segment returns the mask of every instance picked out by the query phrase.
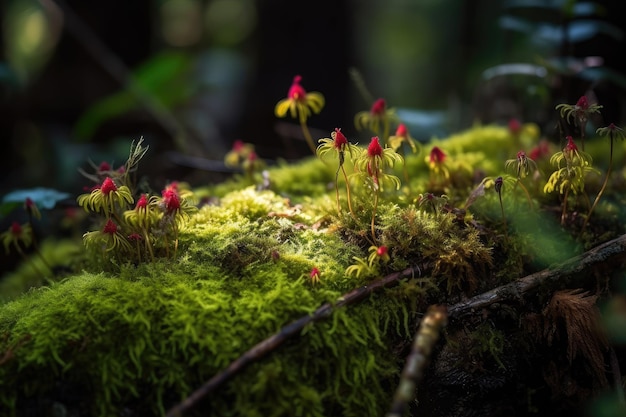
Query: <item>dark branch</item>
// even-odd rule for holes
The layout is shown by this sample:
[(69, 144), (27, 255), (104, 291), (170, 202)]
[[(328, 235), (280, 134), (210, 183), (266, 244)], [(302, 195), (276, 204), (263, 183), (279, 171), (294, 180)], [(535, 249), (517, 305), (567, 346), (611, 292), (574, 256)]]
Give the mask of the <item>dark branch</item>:
[(604, 243), (580, 255), (569, 259), (551, 268), (534, 273), (510, 283), (493, 289), (464, 301), (448, 307), (449, 317), (457, 319), (465, 315), (471, 314), (477, 310), (485, 308), (495, 303), (509, 302), (522, 299), (525, 294), (538, 289), (541, 286), (554, 286), (550, 284), (566, 287), (566, 286), (579, 285), (582, 281), (596, 278), (592, 272), (612, 271), (626, 264), (626, 234), (615, 239)]

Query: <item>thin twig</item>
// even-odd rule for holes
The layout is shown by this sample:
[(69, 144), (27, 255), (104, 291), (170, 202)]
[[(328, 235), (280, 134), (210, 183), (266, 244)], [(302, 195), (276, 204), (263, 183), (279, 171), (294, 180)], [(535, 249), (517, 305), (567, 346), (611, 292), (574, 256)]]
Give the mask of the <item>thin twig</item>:
[(329, 317), (335, 309), (357, 303), (377, 290), (395, 285), (403, 278), (411, 276), (421, 272), (418, 267), (411, 267), (399, 272), (393, 273), (371, 283), (353, 290), (343, 295), (335, 303), (327, 303), (323, 305), (310, 315), (305, 316), (290, 323), (268, 338), (255, 345), (234, 361), (226, 368), (214, 376), (180, 403), (171, 408), (167, 413), (165, 417), (173, 417), (180, 416), (193, 407), (206, 396), (218, 387), (235, 376), (250, 364), (264, 357), (277, 348), (290, 338), (301, 333), (305, 326)]
[(615, 270), (622, 267), (626, 264), (626, 234), (600, 245), (580, 255), (571, 258), (550, 268), (532, 274), (505, 285), (493, 289), (456, 304), (448, 307), (448, 317), (457, 319), (463, 316), (479, 311), (496, 303), (511, 301), (518, 301), (527, 293), (549, 284), (570, 285), (575, 280), (594, 278), (593, 269), (600, 269), (606, 271)]
[(447, 310), (445, 306), (438, 305), (434, 305), (429, 307), (428, 311), (421, 321), (420, 327), (413, 340), (411, 351), (407, 358), (402, 374), (401, 379), (386, 417), (402, 417), (407, 409), (408, 403), (415, 398), (417, 384), (420, 382), (424, 374), (424, 370), (434, 348), (439, 338), (441, 331), (447, 322)]

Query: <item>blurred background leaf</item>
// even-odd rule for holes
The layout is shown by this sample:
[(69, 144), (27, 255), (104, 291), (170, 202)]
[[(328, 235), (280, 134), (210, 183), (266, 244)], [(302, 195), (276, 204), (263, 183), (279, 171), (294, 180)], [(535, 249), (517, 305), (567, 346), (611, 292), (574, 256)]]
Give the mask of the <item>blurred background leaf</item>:
[(25, 85), (41, 71), (52, 55), (58, 42), (63, 25), (63, 20), (56, 5), (51, 1), (21, 0), (8, 0), (3, 27), (4, 48), (8, 64), (11, 66), (13, 72), (22, 85)]
[[(189, 72), (192, 67), (193, 59), (191, 55), (181, 52), (170, 52), (166, 51), (152, 57), (133, 72), (131, 76), (136, 85), (143, 93), (148, 95), (165, 107), (170, 109), (189, 100), (193, 92), (193, 88)], [(126, 89), (103, 98), (87, 109), (79, 118), (74, 127), (74, 134), (78, 139), (85, 140), (89, 139), (104, 122), (142, 107), (144, 104), (134, 91)]]

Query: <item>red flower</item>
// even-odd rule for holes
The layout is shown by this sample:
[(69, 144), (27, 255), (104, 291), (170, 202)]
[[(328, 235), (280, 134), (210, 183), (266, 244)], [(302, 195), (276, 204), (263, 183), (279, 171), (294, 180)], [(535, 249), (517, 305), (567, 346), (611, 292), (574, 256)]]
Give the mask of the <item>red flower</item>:
[(24, 206), (29, 216), (34, 217), (40, 220), (41, 218), (41, 214), (37, 206), (34, 202), (29, 196), (25, 200)]
[(232, 151), (238, 153), (243, 151), (245, 147), (245, 143), (241, 140), (237, 139), (239, 140), (235, 140), (232, 147)]
[(105, 225), (103, 229), (103, 233), (113, 235), (117, 233), (117, 226), (110, 218)]
[(386, 102), (383, 98), (378, 98), (373, 104), (370, 111), (373, 115), (380, 116), (384, 115), (386, 108)]
[(383, 150), (381, 146), (380, 147), (379, 138), (377, 137), (372, 137), (372, 138), (367, 151), (369, 158), (374, 158), (377, 156), (382, 156), (383, 152)]
[(109, 163), (105, 161), (101, 162), (98, 168), (98, 170), (100, 173), (110, 171), (111, 169), (111, 167)]
[(320, 271), (317, 267), (313, 267), (309, 274), (309, 278), (310, 278), (312, 283), (319, 283), (320, 281)]
[(296, 75), (293, 80), (293, 82), (288, 92), (288, 98), (298, 101), (304, 100), (306, 96), (306, 91), (300, 84), (302, 78), (300, 75)]
[(377, 248), (376, 252), (379, 257), (383, 257), (383, 256), (387, 255), (388, 251), (388, 248), (385, 246), (381, 246)]
[(162, 193), (163, 201), (163, 206), (167, 214), (171, 214), (179, 210), (181, 206), (180, 199), (178, 194), (175, 190), (170, 188), (166, 188)]
[(444, 162), (446, 157), (446, 155), (439, 147), (435, 146), (431, 150), (429, 159), (430, 163), (435, 164), (440, 164)]
[(395, 135), (398, 136), (405, 138), (407, 137), (408, 133), (408, 131), (405, 125), (406, 124), (401, 123), (397, 128)]
[(577, 145), (574, 143), (573, 138), (572, 136), (567, 136), (566, 138), (568, 142), (567, 143), (564, 149), (564, 151), (569, 152), (577, 152), (578, 150)]
[(144, 194), (142, 194), (138, 200), (136, 204), (136, 210), (145, 210), (148, 205), (148, 201), (146, 195)]
[(13, 236), (17, 239), (21, 237), (23, 230), (22, 226), (16, 221), (13, 221), (10, 227), (10, 231)]
[(110, 194), (110, 193), (118, 190), (118, 188), (110, 177), (107, 177), (103, 182), (100, 188), (102, 194), (106, 195)]
[(531, 159), (536, 160), (537, 160), (549, 154), (550, 152), (549, 145), (547, 141), (546, 140), (542, 140), (533, 148), (532, 148), (528, 155)]
[(342, 151), (344, 147), (348, 145), (348, 141), (341, 131), (341, 128), (335, 128), (334, 143), (333, 145), (337, 150)]
[(512, 134), (518, 134), (520, 131), (522, 126), (519, 120), (515, 118), (511, 118), (508, 123), (508, 127)]
[(585, 111), (588, 109), (589, 105), (586, 96), (581, 96), (578, 100), (576, 104), (576, 105), (580, 110)]

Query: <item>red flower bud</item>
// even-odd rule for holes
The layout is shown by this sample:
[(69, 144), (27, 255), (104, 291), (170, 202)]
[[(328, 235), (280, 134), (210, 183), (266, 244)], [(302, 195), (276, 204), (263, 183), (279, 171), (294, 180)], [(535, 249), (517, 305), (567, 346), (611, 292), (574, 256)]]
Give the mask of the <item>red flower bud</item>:
[(138, 200), (135, 207), (137, 210), (144, 209), (148, 206), (148, 202), (147, 198), (145, 194), (142, 194)]
[(103, 182), (100, 188), (102, 193), (106, 195), (110, 194), (112, 192), (117, 191), (117, 187), (113, 181), (110, 177), (107, 177)]
[(296, 75), (293, 80), (293, 82), (289, 90), (288, 94), (288, 98), (295, 100), (302, 100), (304, 99), (306, 95), (306, 91), (300, 84), (300, 82), (302, 78), (300, 75)]
[(400, 136), (406, 138), (408, 135), (408, 131), (405, 125), (401, 123), (397, 128), (396, 132), (396, 136)]
[(573, 138), (572, 136), (567, 136), (566, 138), (568, 142), (565, 147), (564, 151), (573, 152), (578, 151), (577, 145), (574, 143)]
[(19, 238), (21, 235), (23, 231), (23, 229), (21, 225), (16, 221), (13, 221), (11, 225), (10, 230), (11, 233), (14, 237)]
[(337, 150), (342, 150), (344, 146), (348, 144), (348, 141), (341, 131), (341, 128), (335, 128), (334, 137), (334, 148), (339, 149)]
[(116, 233), (117, 231), (117, 226), (110, 218), (105, 225), (103, 229), (103, 233), (112, 235)]
[(163, 206), (168, 215), (179, 210), (181, 205), (179, 196), (178, 196), (177, 192), (172, 189), (167, 189), (162, 192), (163, 202)]
[(369, 158), (373, 158), (377, 156), (382, 156), (383, 152), (381, 145), (380, 147), (379, 138), (377, 137), (372, 137), (372, 138), (367, 150)]
[(109, 163), (105, 161), (104, 161), (102, 162), (101, 162), (98, 168), (99, 173), (100, 172), (104, 172), (112, 170), (111, 169), (111, 167)]
[(383, 98), (378, 98), (373, 104), (370, 111), (372, 115), (381, 116), (384, 114), (386, 107), (386, 102)]
[(434, 163), (437, 164), (443, 163), (446, 157), (446, 155), (439, 147), (435, 146), (431, 150), (429, 158), (430, 163)]

